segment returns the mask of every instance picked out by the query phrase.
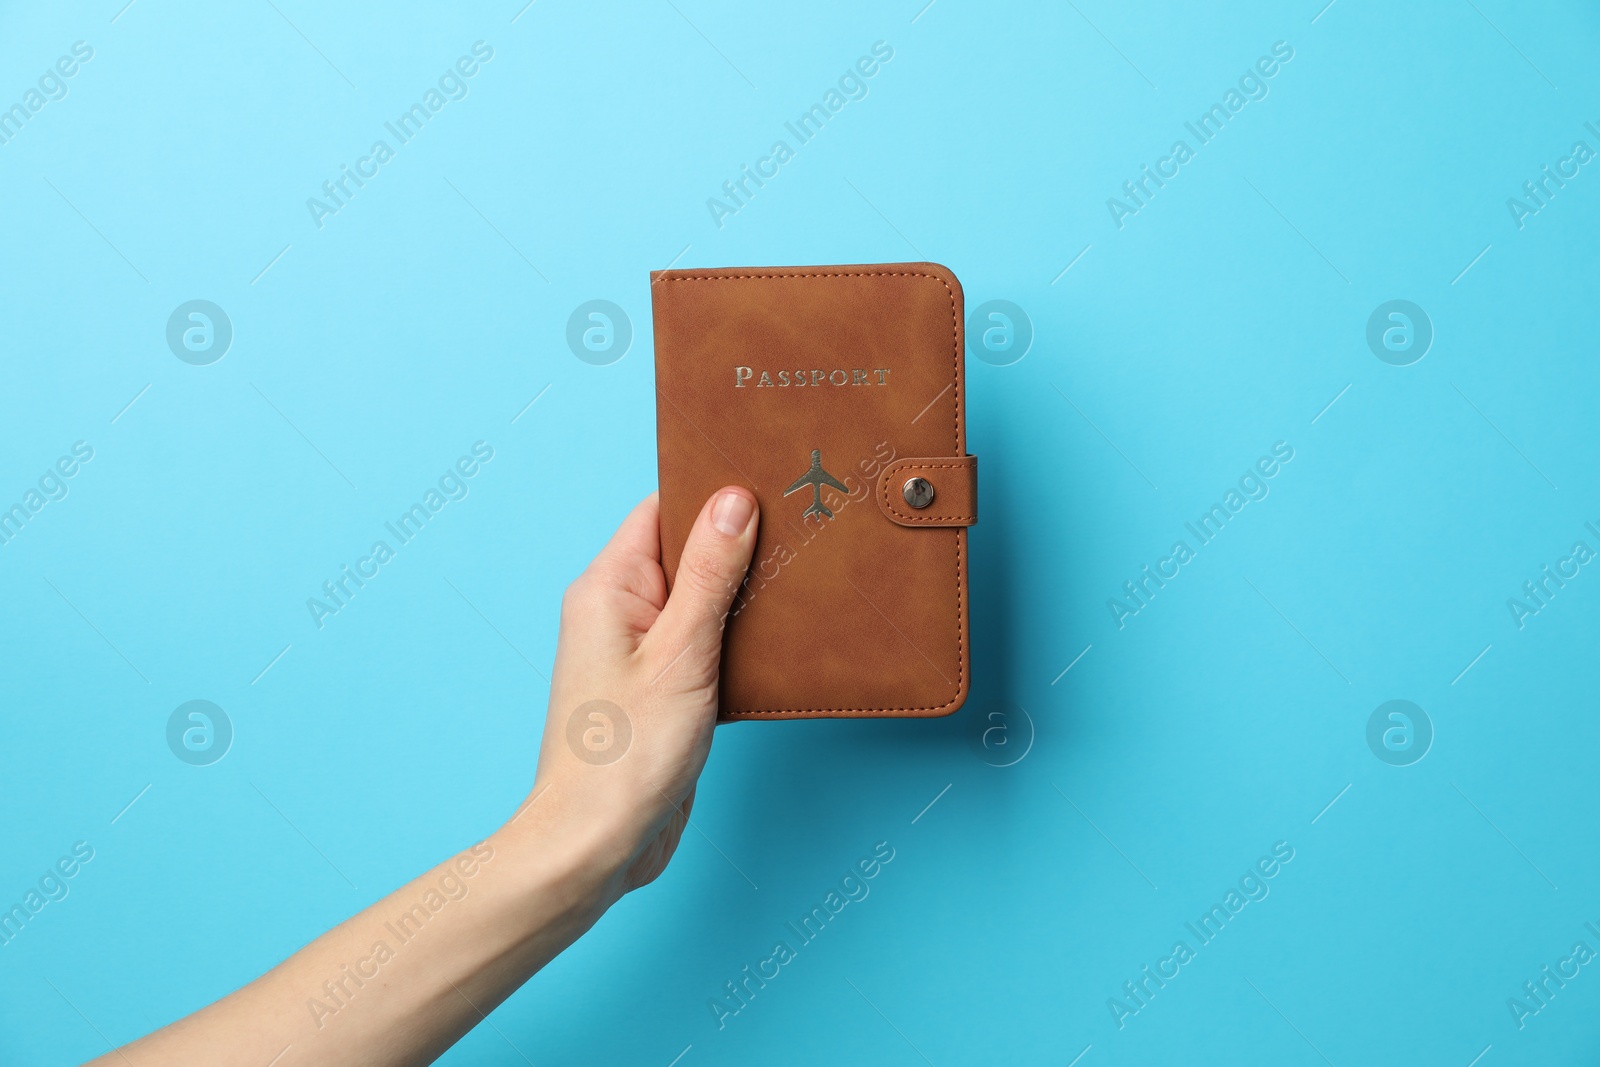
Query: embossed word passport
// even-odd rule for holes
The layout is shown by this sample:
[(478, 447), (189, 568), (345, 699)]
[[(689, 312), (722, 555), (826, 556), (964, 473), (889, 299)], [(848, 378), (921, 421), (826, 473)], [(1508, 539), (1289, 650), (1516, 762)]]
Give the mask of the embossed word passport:
[(673, 270), (652, 273), (663, 568), (671, 586), (690, 527), (712, 492), (734, 483), (752, 490), (760, 505), (758, 541), (747, 577), (737, 592), (724, 635), (720, 717), (725, 720), (825, 717), (923, 717), (950, 714), (962, 705), (970, 686), (967, 528), (976, 521), (976, 458), (965, 453), (962, 290), (952, 271), (931, 262), (877, 265)]

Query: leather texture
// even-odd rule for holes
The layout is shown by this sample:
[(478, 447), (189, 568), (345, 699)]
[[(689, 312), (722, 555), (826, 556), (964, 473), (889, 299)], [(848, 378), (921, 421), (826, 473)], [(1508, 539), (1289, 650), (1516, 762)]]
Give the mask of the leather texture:
[[(967, 526), (976, 518), (976, 464), (965, 452), (963, 291), (952, 272), (936, 263), (673, 270), (652, 273), (663, 569), (672, 586), (689, 530), (707, 498), (723, 485), (740, 484), (754, 492), (761, 509), (756, 551), (725, 628), (719, 717), (724, 720), (824, 717), (923, 717), (949, 714), (962, 706), (970, 687)], [(921, 515), (898, 495), (905, 479), (918, 474), (935, 484), (935, 499)], [(892, 481), (895, 506), (884, 504), (883, 488)]]
[[(877, 501), (885, 515), (898, 524), (908, 526), (969, 526), (977, 522), (977, 458), (973, 456), (942, 458), (911, 458), (897, 459), (885, 467), (878, 478)], [(923, 478), (934, 488), (934, 497), (926, 507), (916, 508), (907, 502), (904, 493), (905, 483), (912, 478)]]

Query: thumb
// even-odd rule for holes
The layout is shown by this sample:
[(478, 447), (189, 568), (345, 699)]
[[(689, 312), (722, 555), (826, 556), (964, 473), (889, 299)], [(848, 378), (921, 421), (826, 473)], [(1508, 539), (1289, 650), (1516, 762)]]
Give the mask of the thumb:
[(668, 602), (653, 626), (649, 638), (662, 660), (664, 674), (669, 663), (682, 673), (678, 684), (703, 685), (715, 682), (725, 621), (736, 590), (744, 578), (754, 550), (758, 517), (756, 500), (748, 490), (730, 485), (714, 494), (702, 509), (688, 537), (678, 565)]

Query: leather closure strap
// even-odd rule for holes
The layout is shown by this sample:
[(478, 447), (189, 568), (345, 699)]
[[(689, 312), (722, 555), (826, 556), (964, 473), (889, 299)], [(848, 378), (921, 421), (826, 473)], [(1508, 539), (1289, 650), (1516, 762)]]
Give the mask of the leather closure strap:
[[(934, 458), (900, 458), (886, 466), (879, 476), (876, 495), (880, 509), (892, 522), (909, 527), (965, 527), (977, 522), (977, 456)], [(925, 479), (933, 488), (933, 499), (925, 508), (914, 508), (908, 503), (904, 492), (906, 483), (913, 478)]]

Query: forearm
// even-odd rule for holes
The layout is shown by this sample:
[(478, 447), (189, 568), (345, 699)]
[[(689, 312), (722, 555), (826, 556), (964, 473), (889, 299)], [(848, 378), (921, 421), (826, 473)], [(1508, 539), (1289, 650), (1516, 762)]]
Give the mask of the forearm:
[(256, 981), (199, 1012), (95, 1062), (110, 1067), (183, 1064), (234, 1065), (372, 1064), (384, 1067), (430, 1063), (543, 966), (590, 927), (621, 892), (620, 860), (605, 842), (607, 836), (537, 800), (497, 833), (439, 866), (320, 937)]
[(659, 514), (654, 494), (636, 507), (601, 554), (566, 591), (533, 797), (505, 827), (307, 945), (257, 981), (169, 1027), (94, 1061), (95, 1067), (308, 1067), (354, 1064), (397, 1067), (430, 1063), (593, 924), (616, 899), (660, 875), (687, 825), (696, 781), (709, 753), (716, 718), (723, 621), (753, 552), (758, 517), (749, 491), (727, 487), (705, 504), (684, 551), (696, 564), (685, 568), (670, 599), (660, 565)]

